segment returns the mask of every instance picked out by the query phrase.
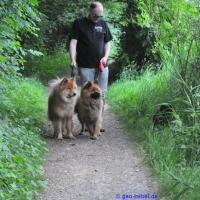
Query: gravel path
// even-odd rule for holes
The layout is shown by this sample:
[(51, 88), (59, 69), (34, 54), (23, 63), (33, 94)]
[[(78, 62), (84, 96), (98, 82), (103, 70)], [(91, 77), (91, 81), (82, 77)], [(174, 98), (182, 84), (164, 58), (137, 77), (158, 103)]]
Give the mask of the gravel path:
[[(48, 185), (45, 191), (40, 198), (42, 200), (104, 200), (127, 199), (135, 199), (133, 195), (136, 194), (156, 194), (158, 187), (158, 185), (149, 169), (145, 165), (143, 161), (143, 156), (138, 151), (132, 137), (130, 137), (122, 127), (119, 121), (113, 113), (108, 108), (104, 114), (104, 127), (107, 131), (96, 141), (90, 140), (88, 133), (78, 137), (74, 141), (67, 139), (60, 141), (52, 139), (46, 139), (50, 150), (46, 158), (45, 172)], [(80, 126), (75, 116), (75, 129), (78, 133)]]

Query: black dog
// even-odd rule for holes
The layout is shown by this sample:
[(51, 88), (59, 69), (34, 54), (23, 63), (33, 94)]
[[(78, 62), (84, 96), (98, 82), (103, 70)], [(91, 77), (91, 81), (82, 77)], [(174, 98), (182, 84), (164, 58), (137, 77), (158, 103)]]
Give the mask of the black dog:
[(173, 109), (171, 105), (169, 104), (162, 104), (159, 109), (153, 116), (153, 128), (159, 128), (161, 126), (169, 126), (170, 123), (173, 119)]

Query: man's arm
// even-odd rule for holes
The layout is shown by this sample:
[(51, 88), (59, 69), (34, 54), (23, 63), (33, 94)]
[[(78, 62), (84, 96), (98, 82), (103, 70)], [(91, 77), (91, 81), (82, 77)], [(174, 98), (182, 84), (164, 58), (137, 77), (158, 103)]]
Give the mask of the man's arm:
[(75, 66), (76, 68), (77, 66), (76, 58), (76, 54), (77, 40), (75, 39), (71, 39), (70, 43), (69, 50), (71, 61), (71, 65)]
[(109, 55), (111, 46), (111, 42), (110, 41), (106, 43), (105, 42), (105, 47), (104, 47), (105, 49), (105, 53), (104, 57), (100, 60), (104, 65), (106, 65)]

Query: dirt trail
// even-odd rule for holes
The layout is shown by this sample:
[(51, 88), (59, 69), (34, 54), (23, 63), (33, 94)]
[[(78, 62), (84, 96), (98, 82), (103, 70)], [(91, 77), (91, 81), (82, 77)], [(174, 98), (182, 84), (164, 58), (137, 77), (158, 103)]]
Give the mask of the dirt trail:
[[(122, 195), (125, 194), (129, 195), (140, 194), (156, 194), (158, 186), (149, 169), (144, 165), (143, 156), (137, 151), (136, 144), (130, 137), (122, 127), (115, 115), (108, 108), (104, 114), (104, 127), (107, 131), (96, 141), (90, 140), (88, 133), (82, 136), (77, 136), (77, 139), (73, 141), (66, 139), (60, 141), (52, 139), (46, 139), (50, 150), (46, 158), (47, 159), (45, 170), (48, 186), (45, 192), (41, 196), (40, 200), (107, 200), (124, 199)], [(80, 130), (80, 126), (75, 116), (75, 129), (76, 131)]]

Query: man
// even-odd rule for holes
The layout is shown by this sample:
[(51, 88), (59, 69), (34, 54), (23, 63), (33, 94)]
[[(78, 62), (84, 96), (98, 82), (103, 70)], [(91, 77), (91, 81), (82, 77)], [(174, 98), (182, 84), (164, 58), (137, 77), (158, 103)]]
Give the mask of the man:
[[(87, 17), (83, 17), (75, 20), (72, 27), (70, 45), (70, 49), (71, 65), (79, 68), (80, 77), (81, 79), (82, 85), (88, 81), (93, 81), (97, 79), (104, 95), (107, 90), (108, 80), (108, 72), (109, 72), (107, 64), (108, 59), (110, 51), (110, 41), (112, 40), (112, 36), (106, 22), (102, 19), (103, 15), (103, 5), (99, 2), (92, 2), (89, 9), (89, 14)], [(100, 62), (104, 67), (103, 72), (100, 72), (99, 67)]]

